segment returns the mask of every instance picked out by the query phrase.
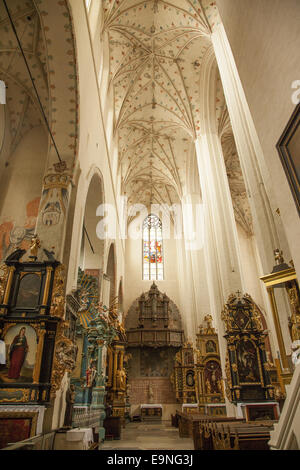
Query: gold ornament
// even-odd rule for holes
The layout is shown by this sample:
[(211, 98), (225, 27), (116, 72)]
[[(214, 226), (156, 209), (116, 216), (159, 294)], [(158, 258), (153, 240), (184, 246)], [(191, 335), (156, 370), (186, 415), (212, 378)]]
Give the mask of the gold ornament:
[(6, 264), (2, 264), (0, 267), (0, 304), (2, 304), (4, 299), (4, 296), (9, 273), (9, 269), (7, 265)]
[(60, 318), (64, 318), (65, 308), (65, 268), (62, 264), (56, 268), (55, 272), (53, 288), (52, 294), (52, 298), (50, 312), (51, 316), (55, 316)]

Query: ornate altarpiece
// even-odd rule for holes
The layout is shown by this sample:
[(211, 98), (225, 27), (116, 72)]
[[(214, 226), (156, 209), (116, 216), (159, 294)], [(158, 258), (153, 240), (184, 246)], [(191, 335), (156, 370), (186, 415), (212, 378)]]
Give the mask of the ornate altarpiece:
[[(218, 337), (216, 332), (212, 325), (212, 318), (210, 314), (205, 317), (205, 324), (199, 327), (196, 343), (196, 348), (194, 348), (191, 342), (186, 342), (181, 349), (176, 355), (176, 361), (174, 371), (174, 383), (176, 391), (176, 397), (178, 401), (183, 404), (198, 404), (196, 411), (208, 412), (207, 408), (213, 405), (225, 403), (224, 396), (220, 358)], [(224, 409), (222, 405), (218, 411), (223, 413)]]
[[(83, 271), (79, 268), (77, 296), (80, 304), (76, 334), (77, 342), (81, 355), (81, 359), (77, 365), (72, 378), (72, 382), (75, 386), (76, 393), (75, 398), (75, 407), (88, 407), (92, 410), (98, 409), (101, 415), (100, 423), (105, 418), (104, 403), (112, 406), (113, 415), (124, 417), (125, 411), (126, 385), (126, 375), (124, 367), (125, 331), (118, 320), (118, 299), (116, 298), (108, 308), (99, 301), (99, 278)], [(107, 347), (106, 368), (102, 360), (103, 347)]]
[[(0, 404), (23, 404), (48, 405), (58, 390), (65, 372), (71, 372), (75, 364), (76, 357), (75, 334), (76, 313), (65, 307), (65, 268), (52, 257), (51, 253), (45, 251), (48, 259), (44, 261), (38, 261), (36, 248), (34, 255), (29, 257), (29, 261), (21, 262), (20, 259), (26, 254), (25, 250), (18, 250), (8, 257), (1, 267), (0, 286), (0, 320), (1, 340), (5, 343), (6, 355), (6, 364), (1, 365), (0, 380)], [(38, 242), (36, 237), (33, 244)]]
[(300, 295), (298, 279), (292, 262), (291, 260), (292, 267), (286, 264), (284, 260), (282, 251), (277, 248), (274, 252), (276, 263), (271, 273), (262, 277), (261, 278), (267, 289), (272, 311), (274, 325), (275, 327), (280, 354), (280, 362), (277, 367), (280, 378), (286, 386), (288, 384), (292, 381), (293, 369), (291, 357), (287, 356), (280, 321), (276, 299), (278, 291), (286, 291), (288, 300), (290, 305), (291, 315), (289, 318), (289, 326), (291, 339), (292, 343), (296, 342), (300, 340)]
[[(13, 435), (14, 423), (17, 428), (23, 422), (30, 427), (29, 432), (32, 437), (36, 431), (33, 425), (29, 425), (28, 416), (33, 416), (32, 424), (36, 422), (40, 409), (49, 408), (51, 415), (51, 406), (65, 374), (71, 373), (75, 365), (77, 350), (75, 344), (75, 327), (77, 316), (75, 307), (71, 301), (66, 303), (65, 292), (65, 283), (66, 275), (64, 266), (54, 259), (53, 254), (46, 250), (40, 251), (41, 244), (37, 236), (33, 236), (29, 254), (24, 250), (18, 249), (9, 256), (0, 268), (0, 337), (2, 352), (0, 371), (0, 419), (3, 425), (8, 420), (12, 431), (11, 438), (13, 443), (16, 436)], [(7, 411), (12, 406), (16, 406), (20, 411)], [(19, 434), (20, 440), (25, 437)], [(24, 256), (25, 262), (20, 261)]]
[(193, 346), (191, 342), (185, 342), (180, 350), (176, 355), (174, 371), (174, 378), (173, 382), (175, 386), (176, 394), (176, 398), (179, 403), (188, 404), (192, 404), (197, 403), (197, 387), (196, 380), (197, 372), (195, 363), (194, 358), (194, 351)]
[(239, 292), (236, 294), (232, 294), (229, 298), (222, 313), (222, 319), (225, 323), (227, 345), (228, 345), (226, 365), (227, 384), (230, 390), (230, 400), (234, 403), (241, 402), (274, 400), (274, 388), (271, 382), (268, 369), (268, 365), (265, 347), (265, 341), (267, 334), (264, 330), (261, 319), (262, 314), (252, 299), (248, 294), (242, 296)]
[[(205, 404), (208, 405), (225, 403), (223, 382), (222, 375), (218, 337), (217, 333), (212, 324), (212, 315), (207, 315), (204, 319), (206, 326), (203, 325), (199, 327), (196, 343), (196, 356), (197, 360), (196, 364), (197, 368), (197, 400), (199, 404), (199, 409), (201, 409), (201, 405)], [(223, 412), (224, 407), (220, 407), (219, 413)]]
[(107, 366), (106, 373), (107, 377), (106, 390), (106, 404), (111, 406), (112, 416), (117, 417), (121, 417), (122, 424), (125, 424), (126, 401), (127, 395), (127, 379), (126, 366), (128, 357), (125, 353), (125, 348), (127, 340), (125, 330), (123, 326), (118, 319), (119, 300), (116, 297), (109, 308), (109, 316), (111, 323), (114, 327), (116, 332), (112, 342), (108, 347), (107, 352)]

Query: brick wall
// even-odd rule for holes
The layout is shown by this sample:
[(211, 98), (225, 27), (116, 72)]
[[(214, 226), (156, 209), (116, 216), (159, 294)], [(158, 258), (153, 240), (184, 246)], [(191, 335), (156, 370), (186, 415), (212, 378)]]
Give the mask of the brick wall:
[(133, 378), (129, 380), (130, 387), (130, 391), (129, 395), (131, 404), (147, 404), (149, 401), (148, 391), (150, 382), (152, 388), (154, 397), (153, 399), (153, 403), (158, 404), (172, 404), (176, 403), (176, 395), (172, 385), (169, 378), (165, 378), (161, 377), (157, 378), (151, 378)]

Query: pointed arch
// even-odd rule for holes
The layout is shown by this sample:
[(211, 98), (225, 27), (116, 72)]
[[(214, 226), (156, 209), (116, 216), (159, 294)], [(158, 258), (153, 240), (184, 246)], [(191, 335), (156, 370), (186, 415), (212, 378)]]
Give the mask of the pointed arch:
[(143, 227), (143, 280), (164, 280), (164, 262), (162, 230), (162, 222), (156, 215), (151, 214), (144, 220)]

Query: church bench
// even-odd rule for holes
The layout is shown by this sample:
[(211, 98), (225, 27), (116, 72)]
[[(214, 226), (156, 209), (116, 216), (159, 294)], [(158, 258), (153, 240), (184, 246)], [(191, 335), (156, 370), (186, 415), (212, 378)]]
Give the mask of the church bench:
[(212, 416), (204, 415), (199, 413), (195, 413), (191, 414), (183, 412), (177, 412), (179, 433), (179, 437), (185, 438), (186, 437), (193, 437), (197, 432), (200, 423), (204, 423), (208, 421), (213, 422), (232, 422), (230, 421), (239, 422), (245, 422), (245, 418), (239, 418), (239, 419), (231, 417), (221, 416)]
[(243, 422), (236, 420), (232, 420), (231, 422), (227, 421), (228, 422), (202, 422), (198, 423), (198, 427), (194, 429), (194, 446), (195, 450), (269, 450), (268, 443), (270, 436), (270, 432), (273, 428), (273, 422)]

